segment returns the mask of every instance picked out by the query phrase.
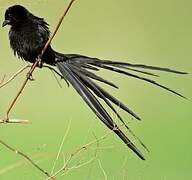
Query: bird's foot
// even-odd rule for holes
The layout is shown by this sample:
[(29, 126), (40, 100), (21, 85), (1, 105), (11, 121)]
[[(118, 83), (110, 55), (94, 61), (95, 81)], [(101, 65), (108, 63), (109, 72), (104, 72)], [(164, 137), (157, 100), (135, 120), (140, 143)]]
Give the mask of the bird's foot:
[(40, 54), (37, 58), (38, 64), (37, 62), (37, 67), (42, 68), (43, 66), (42, 58)]
[(30, 80), (30, 81), (34, 81), (35, 79), (33, 77), (31, 73), (27, 73), (26, 78)]

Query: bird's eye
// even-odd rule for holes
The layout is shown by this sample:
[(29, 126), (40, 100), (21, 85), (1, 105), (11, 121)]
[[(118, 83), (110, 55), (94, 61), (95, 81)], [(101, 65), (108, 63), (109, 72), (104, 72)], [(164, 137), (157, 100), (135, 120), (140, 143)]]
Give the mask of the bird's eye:
[(5, 15), (5, 19), (11, 19), (12, 17), (13, 16), (9, 13)]

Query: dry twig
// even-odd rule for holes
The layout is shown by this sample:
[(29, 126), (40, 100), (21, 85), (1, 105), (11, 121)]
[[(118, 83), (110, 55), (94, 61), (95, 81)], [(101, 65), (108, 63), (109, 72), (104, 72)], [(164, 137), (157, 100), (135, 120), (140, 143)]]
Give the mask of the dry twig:
[(6, 116), (4, 120), (5, 123), (9, 123), (9, 115), (17, 100), (22, 93), (26, 85), (30, 79), (30, 78), (32, 75), (32, 74), (36, 68), (41, 62), (41, 58), (44, 53), (45, 52), (47, 48), (50, 44), (52, 40), (55, 36), (59, 28), (70, 8), (75, 0), (71, 0), (69, 4), (65, 10), (56, 27), (55, 30), (50, 38), (45, 45), (42, 51), (41, 50), (41, 54), (36, 58), (35, 64), (34, 62), (30, 69), (28, 73), (27, 74), (27, 78), (26, 78), (18, 92), (12, 101), (7, 111)]
[(4, 81), (6, 76), (5, 74), (2, 78), (1, 83), (0, 81), (0, 86)]
[(61, 85), (57, 78), (55, 74), (58, 74), (56, 75), (60, 76), (61, 79), (65, 79), (64, 80), (69, 88), (69, 83), (62, 74), (61, 74), (52, 67), (47, 65), (43, 65), (43, 67), (45, 67), (49, 69), (49, 71), (50, 69), (53, 74), (60, 87), (61, 87)]
[[(92, 141), (82, 146), (77, 149), (72, 153), (69, 156), (69, 157), (65, 162), (61, 168), (56, 172), (46, 179), (47, 180), (51, 180), (51, 178), (56, 178), (59, 174), (63, 175), (67, 173), (69, 171), (73, 169), (76, 169), (90, 163), (94, 160), (96, 159), (96, 155), (98, 150), (99, 150), (99, 143), (103, 140), (107, 138), (113, 131), (114, 129), (102, 136), (103, 137), (97, 138), (94, 134), (95, 140)], [(89, 160), (88, 161), (77, 165), (72, 167), (69, 167), (69, 165), (74, 158), (81, 152), (84, 150), (90, 149), (95, 143), (97, 147), (95, 149), (94, 147), (95, 153), (94, 157)], [(105, 177), (106, 180), (107, 178), (107, 176), (103, 169), (102, 168), (100, 163), (99, 165), (102, 170), (103, 174)], [(101, 147), (101, 149), (105, 149), (105, 147)], [(124, 124), (119, 125), (122, 126), (124, 126)], [(115, 126), (114, 128), (116, 128)], [(107, 148), (109, 148), (108, 146)], [(110, 148), (112, 148), (111, 146)], [(99, 164), (99, 161), (98, 162)]]
[(98, 163), (101, 170), (103, 174), (105, 180), (108, 180), (107, 175), (103, 167), (102, 166), (101, 162), (98, 158)]
[(48, 172), (43, 169), (38, 165), (28, 156), (22, 152), (12, 147), (6, 143), (4, 141), (0, 140), (0, 144), (1, 144), (8, 149), (13, 152), (21, 156), (31, 164), (37, 169), (47, 176), (48, 177), (50, 177), (50, 180), (55, 180), (55, 178), (51, 177)]
[[(58, 174), (63, 174), (64, 172), (68, 170), (74, 169), (76, 168), (69, 168), (69, 164), (74, 158), (76, 156), (82, 151), (87, 149), (91, 146), (95, 144), (99, 145), (98, 144), (98, 142), (99, 142), (105, 139), (111, 132), (110, 130), (110, 132), (99, 138), (97, 138), (97, 139), (86, 144), (77, 149), (72, 153), (71, 153), (69, 157), (66, 161), (64, 165), (56, 172), (50, 177), (46, 179), (49, 180), (51, 180), (51, 178), (56, 178), (56, 176), (60, 175)], [(93, 161), (91, 158), (90, 160), (82, 164), (84, 164), (84, 165), (89, 163)], [(81, 165), (74, 166), (77, 168), (77, 167), (81, 167), (82, 163)]]
[(12, 76), (5, 82), (4, 83), (5, 78), (5, 74), (0, 84), (0, 88), (4, 87), (5, 86), (11, 82), (13, 80), (26, 69), (32, 66), (30, 65), (26, 65), (20, 69)]
[[(28, 120), (14, 119), (9, 119), (9, 123), (15, 123), (28, 124), (31, 122)], [(5, 120), (4, 119), (0, 119), (0, 124), (6, 123), (5, 122)]]
[[(65, 10), (53, 34), (49, 40), (48, 40), (41, 53), (36, 60), (36, 61), (31, 67), (28, 73), (27, 72), (27, 77), (23, 83), (21, 87), (11, 103), (7, 111), (6, 117), (4, 119), (0, 119), (0, 123), (26, 123), (30, 122), (27, 120), (13, 119), (9, 119), (9, 115), (17, 100), (23, 91), (33, 72), (38, 65), (40, 62), (41, 64), (41, 58), (46, 49), (49, 45), (56, 34), (64, 18), (69, 10), (71, 6), (75, 0), (71, 0), (71, 1), (68, 6)], [(22, 152), (15, 149), (6, 143), (4, 141), (0, 140), (0, 144), (1, 144), (8, 149), (13, 152), (21, 156), (26, 160), (29, 162), (37, 169), (47, 176), (49, 179), (54, 180), (55, 178), (50, 176), (49, 173), (36, 164), (31, 158)], [(27, 68), (30, 66), (28, 65), (26, 66), (20, 70), (7, 81), (4, 84), (5, 75), (2, 79), (0, 83), (0, 88), (6, 85), (13, 80), (13, 79)]]
[(61, 155), (61, 152), (65, 141), (68, 135), (71, 125), (71, 120), (68, 125), (67, 129), (63, 138), (61, 144), (59, 148), (59, 150), (57, 154), (56, 158), (53, 164), (52, 171), (51, 169), (51, 174), (53, 174), (55, 167), (60, 155)]

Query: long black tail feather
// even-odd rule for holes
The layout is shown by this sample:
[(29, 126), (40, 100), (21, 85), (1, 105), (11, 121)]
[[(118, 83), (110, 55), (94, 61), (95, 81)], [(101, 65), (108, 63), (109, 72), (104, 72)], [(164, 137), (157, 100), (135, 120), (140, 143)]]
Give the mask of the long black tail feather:
[(76, 54), (65, 54), (66, 58), (74, 61), (78, 63), (79, 64), (85, 64), (94, 63), (95, 65), (99, 64), (103, 64), (121, 67), (128, 68), (126, 67), (138, 68), (152, 70), (168, 72), (178, 74), (188, 74), (187, 72), (181, 71), (176, 70), (162, 67), (146, 65), (142, 64), (135, 64), (124, 62), (115, 61), (107, 60), (101, 60), (97, 58), (94, 58), (82, 55)]
[(100, 103), (96, 98), (86, 86), (82, 80), (72, 71), (68, 63), (64, 62), (58, 62), (56, 65), (65, 78), (66, 78), (79, 94), (93, 111), (105, 125), (119, 136), (125, 144), (143, 160), (145, 159), (143, 155), (137, 148), (127, 137), (119, 128), (115, 123), (110, 116), (103, 107)]
[(154, 66), (145, 65), (141, 64), (134, 64), (121, 62), (105, 61), (104, 63), (113, 65), (118, 66), (120, 65), (125, 67), (129, 66), (128, 67), (138, 68), (147, 69), (161, 71), (169, 72), (179, 74), (188, 74), (187, 72), (179, 71), (167, 68), (158, 67)]
[(73, 68), (76, 69), (86, 76), (88, 76), (88, 77), (98, 81), (102, 82), (111, 86), (115, 88), (118, 88), (115, 84), (107, 80), (106, 80), (99, 76), (91, 72), (86, 70), (87, 69), (80, 68), (72, 64), (69, 65), (73, 65)]
[(116, 72), (127, 75), (131, 77), (135, 77), (134, 78), (142, 80), (155, 85), (160, 87), (179, 96), (186, 99), (186, 97), (179, 93), (165, 86), (160, 84), (153, 80), (143, 77), (130, 73), (129, 73), (125, 71), (123, 71), (119, 69), (112, 67), (101, 64), (100, 65), (96, 65), (102, 68), (110, 70)]
[(137, 115), (125, 105), (117, 99), (111, 95), (105, 90), (95, 83), (92, 79), (103, 83), (111, 86), (115, 88), (119, 88), (115, 84), (95, 74), (90, 71), (99, 71), (100, 68), (105, 69), (126, 75), (155, 85), (179, 96), (185, 98), (184, 96), (177, 92), (165, 86), (160, 84), (153, 80), (128, 72), (126, 71), (134, 71), (146, 75), (155, 76), (159, 76), (150, 72), (137, 69), (138, 68), (153, 70), (162, 71), (179, 74), (188, 74), (181, 71), (173, 70), (168, 68), (164, 68), (158, 67), (139, 64), (134, 64), (122, 62), (118, 62), (107, 60), (100, 60), (96, 58), (91, 58), (86, 56), (74, 54), (65, 54), (56, 53), (56, 65), (59, 70), (64, 77), (75, 89), (88, 105), (92, 110), (107, 127), (116, 133), (129, 148), (138, 155), (141, 159), (145, 159), (143, 155), (137, 148), (120, 129), (108, 113), (103, 107), (96, 97), (101, 98), (110, 108), (114, 112), (118, 118), (129, 131), (140, 143), (146, 150), (148, 150), (142, 141), (137, 137), (123, 120), (117, 111), (111, 103), (115, 104), (122, 109), (130, 114), (137, 119), (140, 120), (140, 117)]
[(147, 75), (149, 75), (159, 77), (159, 75), (153, 73), (140, 70), (131, 68), (129, 67), (124, 66), (120, 65), (115, 65), (115, 67), (116, 67), (128, 70), (140, 73)]
[[(105, 102), (112, 110), (123, 124), (129, 131), (133, 137), (135, 137), (146, 150), (149, 151), (147, 147), (144, 144), (133, 132), (124, 121), (117, 111), (116, 110), (108, 100), (106, 98), (104, 93), (103, 95), (103, 90), (95, 83), (92, 81), (79, 71), (80, 70), (74, 67), (76, 66), (72, 66), (70, 69), (83, 81), (85, 85), (91, 89), (95, 94), (96, 95), (104, 100)], [(129, 109), (129, 113), (136, 118), (140, 120), (140, 118), (134, 113), (130, 110)]]

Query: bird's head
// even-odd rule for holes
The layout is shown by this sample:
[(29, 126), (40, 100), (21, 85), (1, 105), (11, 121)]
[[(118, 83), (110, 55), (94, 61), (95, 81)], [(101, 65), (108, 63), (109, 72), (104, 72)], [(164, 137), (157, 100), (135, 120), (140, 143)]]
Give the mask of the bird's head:
[(5, 18), (3, 23), (2, 26), (3, 27), (7, 25), (16, 26), (25, 21), (29, 13), (27, 9), (20, 5), (15, 5), (10, 7), (6, 10), (5, 14)]

